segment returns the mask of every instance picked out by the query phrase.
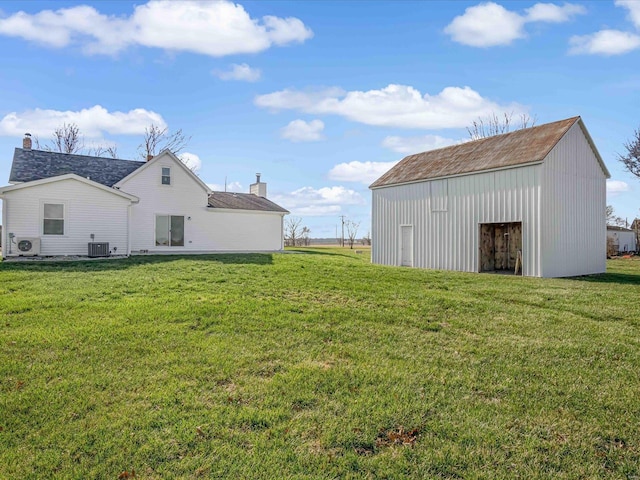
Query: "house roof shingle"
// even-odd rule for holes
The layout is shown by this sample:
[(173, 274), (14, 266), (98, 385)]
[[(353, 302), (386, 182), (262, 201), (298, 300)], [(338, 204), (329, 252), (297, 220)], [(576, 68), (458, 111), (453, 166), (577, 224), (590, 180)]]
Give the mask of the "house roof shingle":
[(485, 138), (456, 145), (407, 156), (373, 183), (370, 188), (470, 173), (543, 161), (554, 146), (581, 117), (577, 116), (563, 120), (495, 136)]
[(14, 153), (13, 162), (10, 174), (9, 182), (15, 183), (32, 181), (72, 173), (110, 187), (146, 163), (142, 161), (137, 161), (97, 157), (84, 155), (68, 154), (38, 150), (16, 148)]
[[(106, 186), (111, 187), (118, 182), (146, 164), (146, 162), (106, 158), (27, 149), (16, 148), (9, 180), (12, 183), (23, 183), (55, 177), (67, 174), (75, 174)], [(214, 208), (289, 213), (286, 209), (263, 197), (251, 194), (224, 192), (213, 192), (208, 198), (209, 207)]]
[(208, 199), (209, 207), (214, 208), (232, 209), (290, 213), (288, 211), (268, 199), (253, 194), (224, 192), (213, 192)]

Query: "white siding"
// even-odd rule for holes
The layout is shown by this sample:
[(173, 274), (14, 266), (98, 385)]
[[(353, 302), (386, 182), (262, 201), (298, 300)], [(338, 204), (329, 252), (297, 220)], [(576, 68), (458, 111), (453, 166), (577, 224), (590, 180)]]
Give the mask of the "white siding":
[(372, 219), (372, 261), (377, 264), (400, 265), (400, 225), (414, 225), (414, 267), (441, 269), (475, 272), (479, 271), (479, 224), (484, 223), (507, 222), (522, 222), (523, 246), (523, 275), (540, 276), (539, 232), (540, 166), (535, 165), (510, 169), (382, 188), (373, 190)]
[[(132, 242), (131, 249), (133, 253), (143, 250), (166, 253), (222, 251), (270, 251), (283, 249), (282, 220), (283, 214), (270, 212), (236, 211), (226, 210), (222, 211), (207, 207), (207, 193), (195, 179), (169, 156), (165, 154), (156, 159), (137, 174), (119, 183), (121, 191), (140, 197), (139, 203), (132, 206)], [(184, 246), (178, 247), (155, 246), (155, 221), (156, 215), (176, 215), (185, 217), (185, 239)], [(161, 185), (162, 167), (171, 167), (171, 185)]]
[(208, 237), (208, 249), (216, 251), (274, 251), (283, 249), (283, 215), (279, 213), (267, 213), (244, 211), (222, 211), (215, 209), (209, 209), (202, 218), (201, 227), (202, 235)]
[[(2, 233), (6, 240), (3, 255), (8, 256), (8, 234), (12, 233), (17, 237), (37, 237), (41, 239), (41, 255), (88, 255), (88, 242), (109, 242), (110, 250), (117, 249), (116, 254), (127, 254), (128, 236), (127, 209), (131, 201), (74, 179), (63, 180), (11, 191), (4, 193), (5, 223)], [(42, 209), (44, 203), (56, 203), (64, 205), (64, 235), (43, 235)], [(11, 251), (16, 254), (15, 244)], [(94, 233), (94, 241), (90, 238)]]
[(606, 177), (579, 124), (577, 122), (563, 137), (547, 156), (543, 165), (541, 176), (543, 194), (541, 203), (542, 267), (542, 276), (549, 277), (581, 275), (604, 272), (606, 268), (606, 217), (605, 213), (606, 201)]

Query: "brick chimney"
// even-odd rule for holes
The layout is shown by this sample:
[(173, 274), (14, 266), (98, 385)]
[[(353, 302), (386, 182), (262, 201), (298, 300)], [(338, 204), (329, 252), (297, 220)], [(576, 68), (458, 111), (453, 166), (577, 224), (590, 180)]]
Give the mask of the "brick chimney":
[(261, 174), (257, 172), (256, 177), (256, 183), (250, 184), (250, 193), (258, 196), (266, 198), (267, 196), (267, 184), (260, 181)]
[(25, 135), (23, 139), (23, 149), (28, 150), (30, 150), (32, 147), (32, 143), (31, 134), (29, 133), (25, 133)]
[(146, 159), (147, 162), (153, 159), (154, 157), (153, 155), (149, 154), (147, 154)]

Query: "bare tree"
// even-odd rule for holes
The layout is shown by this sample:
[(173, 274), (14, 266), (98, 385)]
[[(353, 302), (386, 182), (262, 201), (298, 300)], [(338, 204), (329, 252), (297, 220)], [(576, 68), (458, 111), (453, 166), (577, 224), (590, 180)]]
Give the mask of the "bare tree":
[(371, 235), (369, 230), (366, 235), (362, 237), (362, 244), (366, 246), (371, 246)]
[(58, 127), (54, 131), (52, 139), (53, 149), (58, 152), (72, 154), (79, 152), (84, 148), (84, 140), (80, 133), (79, 127), (73, 123), (68, 124), (64, 123), (62, 127)]
[(356, 239), (357, 233), (360, 223), (361, 222), (355, 222), (351, 220), (345, 220), (345, 226), (347, 230), (347, 237), (350, 248), (352, 249)]
[(117, 150), (117, 146), (113, 145), (109, 146), (98, 145), (98, 146), (91, 148), (86, 148), (86, 154), (89, 155), (99, 157), (109, 157), (114, 159), (118, 158)]
[(636, 241), (636, 250), (640, 252), (640, 218), (636, 218), (633, 220), (631, 228), (635, 231)]
[(610, 226), (626, 226), (626, 221), (620, 217), (616, 215), (615, 216), (614, 207), (610, 205), (606, 205), (606, 224)]
[(640, 127), (634, 131), (634, 135), (632, 139), (624, 143), (624, 145), (626, 152), (624, 155), (618, 155), (618, 159), (622, 162), (627, 170), (635, 176), (640, 178)]
[(154, 156), (164, 150), (168, 150), (177, 155), (181, 151), (187, 146), (192, 137), (185, 136), (181, 128), (174, 132), (169, 132), (167, 127), (162, 128), (152, 123), (149, 127), (145, 128), (145, 132), (143, 142), (138, 147), (138, 151), (141, 157), (145, 160)]
[(607, 258), (609, 258), (618, 254), (618, 251), (619, 245), (613, 237), (607, 236), (606, 243), (606, 252)]
[(310, 244), (310, 238), (309, 233), (310, 235), (310, 229), (306, 226), (304, 226), (301, 232), (299, 244), (302, 246), (309, 246)]
[(302, 218), (298, 217), (289, 217), (285, 220), (284, 225), (285, 245), (290, 246), (296, 246), (298, 241), (301, 236), (302, 230)]
[[(54, 151), (71, 154), (78, 153), (92, 156), (118, 158), (117, 147), (100, 145), (85, 148), (84, 137), (76, 123), (64, 123), (61, 127), (55, 128), (50, 144), (41, 144), (37, 136), (32, 139), (36, 150)], [(172, 133), (166, 128), (162, 128), (152, 124), (145, 131), (143, 142), (139, 145), (138, 150), (141, 156), (146, 159), (150, 156), (154, 156), (161, 151), (167, 149), (176, 155), (186, 147), (191, 138), (184, 135), (182, 129)]]
[(480, 117), (476, 120), (474, 120), (471, 126), (466, 128), (471, 140), (477, 140), (479, 139), (507, 133), (513, 128), (515, 130), (528, 128), (534, 126), (536, 121), (535, 117), (531, 117), (527, 114), (521, 114), (519, 117), (519, 123), (514, 126), (513, 119), (513, 113), (508, 113), (504, 112), (501, 117), (494, 113), (485, 118)]
[(80, 154), (101, 157), (106, 157), (117, 158), (117, 146), (106, 146), (100, 145), (93, 147), (85, 147), (84, 138), (78, 125), (74, 123), (64, 123), (61, 127), (57, 127), (54, 131), (51, 140), (49, 144), (41, 144), (37, 135), (33, 137), (33, 143), (36, 150), (52, 151), (71, 154)]
[(41, 150), (50, 151), (51, 149), (44, 145), (41, 145), (39, 138), (36, 134), (32, 138), (33, 146), (35, 150)]

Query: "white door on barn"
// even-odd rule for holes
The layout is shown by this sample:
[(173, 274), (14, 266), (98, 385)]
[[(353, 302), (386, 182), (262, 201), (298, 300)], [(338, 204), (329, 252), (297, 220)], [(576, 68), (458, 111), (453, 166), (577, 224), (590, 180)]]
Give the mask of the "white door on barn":
[(413, 267), (413, 229), (411, 225), (402, 225), (401, 228), (401, 235), (400, 250), (401, 266), (406, 266)]

